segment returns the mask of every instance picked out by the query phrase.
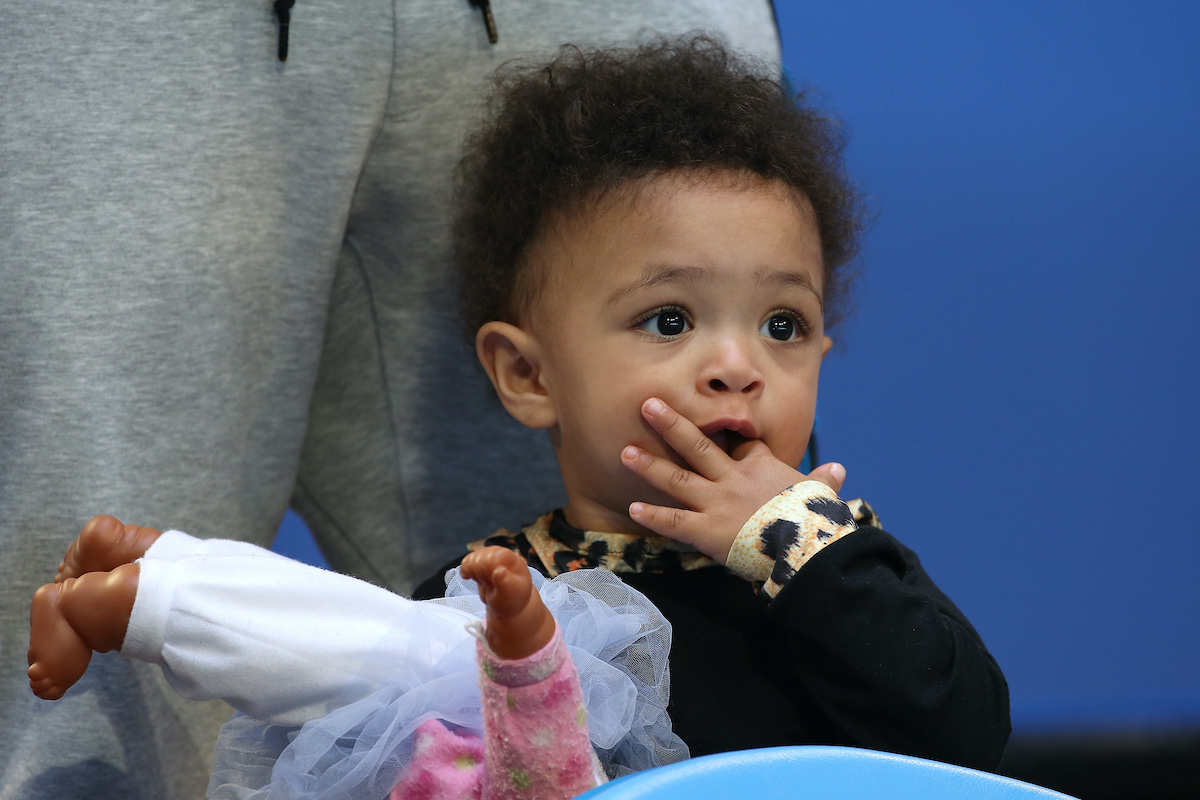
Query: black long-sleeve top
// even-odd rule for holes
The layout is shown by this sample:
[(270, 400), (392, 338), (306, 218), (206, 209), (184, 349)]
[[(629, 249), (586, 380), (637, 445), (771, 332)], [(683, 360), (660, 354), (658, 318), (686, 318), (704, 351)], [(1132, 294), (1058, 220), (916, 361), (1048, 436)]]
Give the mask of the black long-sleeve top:
[[(625, 537), (579, 531), (557, 511), (514, 536), (503, 534), (475, 544), (503, 544), (521, 552), (532, 566), (548, 576), (579, 567), (607, 566), (655, 603), (672, 625), (670, 715), (674, 729), (695, 755), (766, 746), (806, 744), (848, 745), (918, 756), (985, 770), (997, 767), (1010, 732), (1008, 688), (1005, 679), (974, 628), (924, 571), (915, 553), (878, 527), (856, 524), (844, 503), (831, 511), (826, 501), (809, 497), (799, 505), (817, 509), (814, 519), (797, 521), (796, 502), (783, 520), (769, 505), (743, 530), (758, 555), (774, 565), (765, 583), (752, 582), (665, 539), (665, 548), (613, 546)], [(444, 582), (440, 573), (418, 587), (417, 599), (444, 595)]]

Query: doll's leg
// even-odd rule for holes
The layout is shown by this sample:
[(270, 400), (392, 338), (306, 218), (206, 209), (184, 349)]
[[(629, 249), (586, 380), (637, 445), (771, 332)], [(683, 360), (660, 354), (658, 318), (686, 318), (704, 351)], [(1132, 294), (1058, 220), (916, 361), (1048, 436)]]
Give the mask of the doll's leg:
[(34, 594), (30, 617), (31, 634), (28, 655), (30, 688), (38, 697), (50, 700), (59, 699), (86, 671), (93, 652), (106, 652), (119, 649), (123, 641), (137, 591), (139, 571), (137, 564), (125, 564), (107, 572), (88, 572), (80, 577), (68, 577), (61, 582), (44, 585)]
[(106, 652), (121, 647), (137, 590), (139, 569), (132, 562), (141, 557), (161, 534), (155, 529), (123, 524), (109, 515), (100, 515), (89, 520), (68, 547), (52, 584), (43, 585), (34, 595), (30, 615), (31, 630), (27, 673), (32, 691), (42, 699), (58, 700), (86, 671), (93, 651)]
[(463, 559), (462, 575), (477, 580), (487, 611), (487, 648), (478, 645), (486, 752), (482, 792), (482, 800), (567, 800), (595, 786), (601, 779), (588, 736), (586, 712), (576, 670), (554, 620), (531, 581), (528, 567), (518, 555), (504, 548), (484, 548)]
[[(487, 612), (486, 640), (491, 653), (477, 646), (484, 672), (480, 679), (483, 694), (485, 743), (465, 733), (452, 733), (438, 720), (429, 720), (418, 730), (413, 760), (388, 800), (414, 800), (427, 797), (456, 798), (504, 797), (510, 770), (515, 769), (523, 800), (556, 800), (580, 793), (561, 794), (556, 787), (549, 795), (544, 788), (556, 782), (557, 771), (548, 768), (543, 752), (531, 752), (522, 731), (508, 728), (510, 722), (519, 721), (520, 711), (508, 704), (507, 668), (516, 663), (523, 676), (544, 666), (557, 625), (534, 587), (524, 560), (511, 550), (491, 546), (468, 554), (461, 564), (462, 577), (476, 581)], [(536, 683), (546, 684), (558, 674), (551, 663), (550, 676), (539, 674)], [(556, 664), (561, 662), (564, 651), (551, 654)], [(485, 749), (487, 767), (477, 765)], [(578, 704), (573, 705), (568, 715), (574, 720)], [(546, 717), (558, 716), (555, 709), (546, 710)], [(573, 690), (579, 694), (577, 679)]]
[(90, 572), (106, 572), (139, 559), (162, 534), (157, 530), (133, 525), (125, 525), (110, 515), (101, 515), (92, 518), (85, 524), (77, 537), (68, 547), (55, 578), (55, 583), (60, 583), (69, 578), (76, 578)]
[(478, 583), (480, 596), (487, 608), (486, 638), (489, 646), (496, 655), (506, 659), (520, 659), (535, 653), (547, 644), (554, 634), (555, 621), (533, 586), (526, 563), (517, 553), (503, 547), (487, 547), (468, 554), (461, 563), (461, 575)]

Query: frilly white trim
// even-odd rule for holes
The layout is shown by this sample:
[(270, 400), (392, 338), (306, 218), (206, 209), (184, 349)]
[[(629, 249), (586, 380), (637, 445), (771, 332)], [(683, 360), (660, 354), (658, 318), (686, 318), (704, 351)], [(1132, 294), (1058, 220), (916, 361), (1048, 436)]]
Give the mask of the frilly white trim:
[[(298, 729), (267, 725), (240, 714), (230, 719), (220, 731), (208, 797), (217, 800), (377, 800), (387, 796), (410, 760), (415, 729), (427, 719), (438, 718), (453, 728), (483, 734), (474, 639), (467, 636), (463, 644), (436, 660), (416, 651), (406, 664), (390, 664), (392, 684), (366, 698), (346, 705), (333, 704), (329, 714)], [(577, 668), (588, 713), (589, 736), (606, 773), (612, 777), (688, 758), (687, 746), (673, 733), (666, 711), (669, 693), (670, 624), (650, 601), (606, 570), (582, 570), (563, 574), (549, 581), (531, 570), (535, 586), (554, 615)], [(463, 580), (456, 569), (447, 574), (447, 599), (439, 601), (483, 619), (486, 613), (473, 582)], [(393, 629), (416, 641), (409, 619), (397, 619)]]

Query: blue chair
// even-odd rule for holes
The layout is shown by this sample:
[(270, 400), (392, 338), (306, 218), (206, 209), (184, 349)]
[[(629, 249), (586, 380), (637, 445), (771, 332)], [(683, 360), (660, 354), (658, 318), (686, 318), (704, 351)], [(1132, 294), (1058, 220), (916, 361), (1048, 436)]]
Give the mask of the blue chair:
[(1064, 794), (996, 775), (933, 761), (849, 747), (815, 746), (766, 748), (709, 755), (626, 776), (579, 795), (578, 800), (770, 800), (774, 798), (796, 798), (800, 800), (1028, 800), (1073, 800)]

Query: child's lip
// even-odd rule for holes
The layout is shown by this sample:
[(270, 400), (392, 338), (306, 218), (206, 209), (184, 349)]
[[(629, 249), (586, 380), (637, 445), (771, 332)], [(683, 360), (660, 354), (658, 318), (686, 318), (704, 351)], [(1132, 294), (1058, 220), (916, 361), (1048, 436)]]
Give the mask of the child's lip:
[(745, 418), (730, 416), (723, 416), (699, 428), (703, 434), (710, 437), (717, 432), (726, 430), (731, 431), (746, 439), (755, 439), (759, 438), (757, 430), (752, 422)]

